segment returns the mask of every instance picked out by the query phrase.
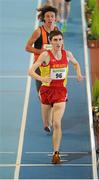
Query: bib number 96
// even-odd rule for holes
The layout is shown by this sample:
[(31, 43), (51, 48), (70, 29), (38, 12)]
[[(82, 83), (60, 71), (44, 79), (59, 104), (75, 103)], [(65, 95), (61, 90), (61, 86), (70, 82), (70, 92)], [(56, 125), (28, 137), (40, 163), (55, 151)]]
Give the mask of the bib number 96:
[(62, 73), (56, 73), (56, 79), (61, 79), (62, 77)]
[(66, 77), (66, 68), (59, 68), (53, 69), (52, 67), (51, 72), (51, 79), (55, 80), (56, 78), (56, 80), (65, 79)]

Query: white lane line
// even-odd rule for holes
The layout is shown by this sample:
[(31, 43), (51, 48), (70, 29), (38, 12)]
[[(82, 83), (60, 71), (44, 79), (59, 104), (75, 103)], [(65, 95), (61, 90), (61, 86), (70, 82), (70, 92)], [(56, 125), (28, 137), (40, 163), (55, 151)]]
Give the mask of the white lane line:
[(90, 82), (89, 70), (88, 55), (87, 43), (86, 39), (87, 41), (86, 32), (86, 27), (84, 9), (85, 5), (84, 7), (84, 0), (81, 0), (81, 4), (82, 20), (83, 35), (84, 47), (84, 55), (85, 63), (86, 79), (87, 95), (88, 100), (88, 104), (89, 118), (90, 133), (91, 145), (92, 153), (92, 157), (93, 173), (93, 177), (94, 179), (98, 179), (97, 168), (96, 152), (95, 147), (95, 141), (94, 134), (93, 125), (92, 110), (91, 97)]
[(0, 167), (15, 167), (17, 165), (15, 164), (0, 164)]
[[(27, 112), (29, 100), (30, 89), (31, 85), (31, 78), (29, 77), (27, 78), (26, 91), (24, 103), (23, 111), (21, 124), (20, 133), (19, 140), (18, 149), (16, 161), (16, 164), (18, 164), (18, 166), (16, 166), (14, 175), (14, 179), (17, 179), (18, 180), (19, 176), (20, 166), (22, 154), (23, 143), (24, 139), (25, 128), (26, 122)], [(30, 62), (34, 59), (32, 57)]]
[(24, 93), (24, 90), (0, 90), (0, 93)]
[[(16, 163), (18, 166), (16, 166), (14, 174), (14, 179), (17, 179), (18, 180), (19, 178), (20, 167), (22, 154), (22, 151), (24, 139), (25, 129), (27, 114), (29, 99), (30, 92), (31, 82), (31, 78), (28, 76), (27, 80), (26, 89), (25, 99), (24, 104), (23, 111), (22, 120), (19, 139), (18, 149)], [(33, 55), (31, 55), (30, 59), (30, 63), (29, 68), (30, 68), (33, 62)], [(35, 29), (38, 27), (39, 23), (37, 19), (37, 16), (36, 19)], [(41, 0), (38, 0), (38, 6), (37, 6), (38, 8), (41, 4)]]
[[(60, 154), (91, 154), (91, 152), (82, 152), (84, 151), (80, 152), (75, 152), (67, 151), (65, 152), (60, 152)], [(53, 152), (24, 152), (27, 154), (53, 154)], [(1, 151), (0, 154), (15, 154), (17, 152), (13, 152), (7, 151), (9, 152), (3, 151), (5, 152)]]
[(93, 165), (91, 164), (80, 164), (82, 163), (78, 164), (73, 164), (65, 163), (67, 164), (63, 163), (65, 164), (60, 164), (56, 165), (49, 163), (50, 164), (45, 163), (47, 164), (21, 164), (22, 167), (28, 166), (29, 168), (29, 166), (34, 167), (42, 167), (46, 166), (44, 167), (53, 166), (70, 166), (74, 167), (75, 166), (80, 167), (78, 166), (84, 167), (88, 167)]
[[(69, 152), (60, 152), (60, 154), (89, 154), (91, 152), (73, 152), (67, 151)], [(54, 152), (24, 152), (27, 154), (52, 154)]]
[(1, 74), (0, 79), (18, 79), (16, 78), (22, 79), (26, 79), (27, 77), (27, 75), (2, 75)]
[[(59, 154), (60, 157), (65, 157), (66, 155), (66, 157), (70, 155), (68, 154)], [(52, 157), (54, 155), (52, 154), (48, 154), (48, 157)], [(67, 161), (67, 160), (66, 159), (66, 161)]]
[(15, 154), (15, 152), (0, 152), (0, 154)]
[[(75, 75), (68, 75), (68, 79), (77, 79), (77, 76)], [(84, 80), (86, 77), (85, 75), (82, 76)]]
[[(72, 164), (68, 163), (68, 161), (69, 160), (65, 161), (67, 160), (63, 161), (65, 160), (61, 161), (62, 163), (60, 164), (55, 165), (51, 163), (39, 164), (0, 164), (0, 167), (16, 167), (14, 166), (19, 167), (43, 167), (56, 166), (65, 166), (78, 167), (90, 167), (93, 165), (89, 163), (84, 164), (84, 163), (77, 164), (79, 163), (75, 164), (74, 163)], [(63, 163), (64, 162), (67, 162), (67, 163)]]
[[(9, 75), (4, 76), (6, 75), (2, 75), (1, 77), (0, 75), (0, 79), (25, 79), (29, 76), (28, 75), (24, 76), (20, 76), (16, 75), (18, 76), (14, 75), (15, 76)], [(75, 79), (76, 78), (77, 80), (77, 76), (75, 75), (68, 75), (68, 78), (72, 78)], [(86, 78), (85, 74), (84, 76), (83, 74), (83, 78)]]

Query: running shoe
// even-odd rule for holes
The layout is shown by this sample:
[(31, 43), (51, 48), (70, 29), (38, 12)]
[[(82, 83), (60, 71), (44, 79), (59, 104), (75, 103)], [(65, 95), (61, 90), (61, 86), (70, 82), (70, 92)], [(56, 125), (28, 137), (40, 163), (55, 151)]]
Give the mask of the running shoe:
[(44, 127), (44, 130), (49, 133), (51, 132), (51, 131), (50, 127), (46, 127), (48, 126)]
[(58, 21), (56, 24), (56, 25), (61, 32), (62, 26), (62, 22)]
[(62, 33), (65, 33), (67, 30), (67, 26), (66, 22), (63, 22), (62, 25), (61, 29)]
[(67, 26), (66, 22), (57, 22), (57, 26), (59, 30), (63, 33), (65, 33), (67, 30)]
[(60, 164), (60, 158), (59, 153), (60, 152), (56, 151), (53, 156), (52, 159), (52, 163), (55, 164)]

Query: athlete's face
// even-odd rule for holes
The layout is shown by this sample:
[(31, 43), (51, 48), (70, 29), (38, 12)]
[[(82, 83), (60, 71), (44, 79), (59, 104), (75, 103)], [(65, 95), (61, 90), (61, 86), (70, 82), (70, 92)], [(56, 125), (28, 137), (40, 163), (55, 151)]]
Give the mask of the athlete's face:
[(54, 36), (51, 41), (52, 46), (54, 49), (55, 50), (61, 50), (61, 49), (63, 45), (63, 37), (60, 35), (56, 35), (58, 36)]
[(55, 14), (56, 13), (52, 12), (49, 11), (45, 13), (44, 20), (47, 26), (51, 26), (55, 23), (56, 17), (55, 18)]

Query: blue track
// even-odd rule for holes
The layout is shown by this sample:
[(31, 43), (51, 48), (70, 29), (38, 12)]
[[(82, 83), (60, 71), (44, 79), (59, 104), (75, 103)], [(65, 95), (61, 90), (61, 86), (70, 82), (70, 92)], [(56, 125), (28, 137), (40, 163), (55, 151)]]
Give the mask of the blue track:
[(43, 130), (41, 115), (40, 106), (35, 87), (35, 83), (33, 79), (31, 84), (25, 129), (24, 133), (22, 151), (20, 164), (15, 164), (18, 156), (19, 141), (22, 122), (22, 117), (27, 81), (27, 71), (29, 67), (29, 61), (30, 55), (24, 51), (27, 40), (33, 31), (34, 31), (36, 15), (35, 10), (37, 7), (38, 1), (26, 0), (0, 0), (0, 6), (1, 10), (0, 19), (0, 179), (14, 179), (16, 170), (19, 167), (18, 179), (93, 179), (93, 171), (90, 130), (89, 120), (88, 103), (86, 81), (84, 49), (83, 35), (81, 13), (81, 0), (76, 0), (72, 0), (70, 21), (68, 23), (68, 27), (67, 31), (64, 35), (65, 48), (70, 50), (75, 56), (81, 65), (82, 73), (85, 77), (82, 83), (78, 83), (75, 77), (75, 73), (73, 68), (70, 64), (68, 82), (68, 87), (69, 99), (63, 119), (62, 123), (63, 133), (63, 137), (60, 150), (62, 162), (61, 165), (55, 166), (51, 164), (52, 148), (52, 135), (46, 135)]

